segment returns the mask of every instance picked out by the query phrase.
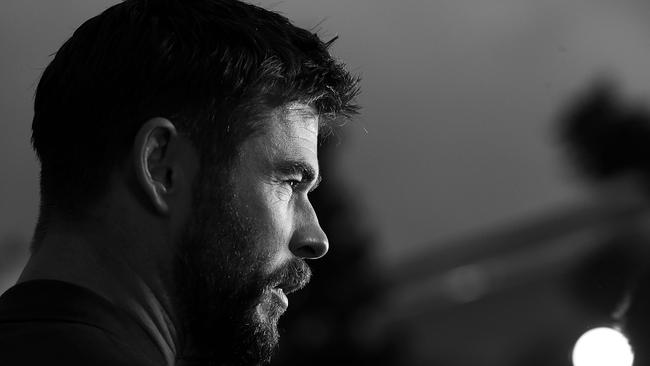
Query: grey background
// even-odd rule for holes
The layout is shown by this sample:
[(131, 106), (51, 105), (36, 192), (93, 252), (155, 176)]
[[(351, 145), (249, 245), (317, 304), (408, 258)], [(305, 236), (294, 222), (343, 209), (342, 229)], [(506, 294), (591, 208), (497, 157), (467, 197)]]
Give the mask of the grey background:
[[(363, 76), (362, 117), (350, 125), (340, 147), (340, 176), (348, 182), (365, 208), (364, 218), (378, 231), (377, 259), (382, 265), (391, 266), (434, 245), (569, 202), (581, 201), (585, 196), (568, 169), (554, 137), (554, 118), (563, 102), (601, 72), (617, 75), (628, 93), (644, 98), (650, 90), (650, 5), (638, 0), (443, 0), (437, 1), (395, 0), (288, 0), (255, 2), (261, 6), (283, 13), (300, 26), (318, 29), (322, 37), (341, 36), (332, 52)], [(0, 261), (0, 292), (14, 280), (26, 255), (38, 208), (38, 167), (29, 144), (34, 89), (41, 72), (59, 46), (86, 19), (117, 2), (97, 0), (3, 0), (0, 12), (0, 173)]]

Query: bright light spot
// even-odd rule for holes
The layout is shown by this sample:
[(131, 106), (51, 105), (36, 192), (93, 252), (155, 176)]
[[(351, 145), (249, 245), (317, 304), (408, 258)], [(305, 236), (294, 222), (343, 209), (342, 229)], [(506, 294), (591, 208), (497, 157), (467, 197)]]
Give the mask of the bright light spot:
[(602, 327), (589, 330), (580, 337), (574, 348), (572, 357), (574, 366), (631, 366), (633, 362), (633, 354), (627, 338), (620, 332), (612, 328)]

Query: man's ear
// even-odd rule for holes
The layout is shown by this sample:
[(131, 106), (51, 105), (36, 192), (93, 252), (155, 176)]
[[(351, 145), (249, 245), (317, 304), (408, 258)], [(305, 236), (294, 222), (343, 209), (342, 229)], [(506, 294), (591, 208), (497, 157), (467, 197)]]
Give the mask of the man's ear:
[(169, 199), (177, 184), (178, 172), (178, 136), (176, 128), (172, 122), (165, 118), (157, 117), (149, 120), (139, 129), (134, 142), (134, 167), (138, 183), (144, 190), (155, 210), (164, 215), (169, 214)]

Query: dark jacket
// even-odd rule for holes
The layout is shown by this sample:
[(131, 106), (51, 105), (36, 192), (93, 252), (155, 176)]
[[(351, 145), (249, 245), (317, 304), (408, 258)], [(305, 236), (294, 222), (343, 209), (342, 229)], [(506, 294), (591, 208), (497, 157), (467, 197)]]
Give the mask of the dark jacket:
[(107, 300), (87, 289), (64, 282), (51, 280), (35, 280), (18, 284), (6, 291), (0, 298), (0, 365), (7, 366), (55, 365), (136, 366), (157, 366), (165, 364), (162, 354), (147, 334), (130, 315), (114, 306)]

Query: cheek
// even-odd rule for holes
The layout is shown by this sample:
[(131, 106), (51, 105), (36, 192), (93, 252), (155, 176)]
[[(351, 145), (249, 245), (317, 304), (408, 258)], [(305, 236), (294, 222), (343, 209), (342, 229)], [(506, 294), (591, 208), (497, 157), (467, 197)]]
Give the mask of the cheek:
[(261, 253), (265, 254), (272, 270), (281, 265), (290, 257), (289, 243), (293, 229), (293, 208), (292, 201), (288, 200), (281, 200), (277, 199), (277, 193), (267, 187), (255, 193), (255, 198), (250, 200), (247, 211), (256, 231), (257, 243)]

